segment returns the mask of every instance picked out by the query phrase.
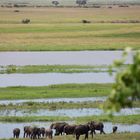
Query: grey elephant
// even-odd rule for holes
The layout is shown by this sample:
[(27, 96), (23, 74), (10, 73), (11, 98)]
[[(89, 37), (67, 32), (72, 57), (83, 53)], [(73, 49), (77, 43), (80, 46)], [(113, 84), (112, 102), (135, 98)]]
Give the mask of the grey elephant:
[(51, 123), (50, 129), (55, 129), (56, 131), (55, 135), (57, 135), (61, 134), (62, 135), (64, 127), (65, 126), (69, 124), (65, 122), (57, 122), (52, 124)]
[(50, 129), (46, 129), (45, 133), (46, 135), (46, 139), (47, 137), (51, 139), (53, 138), (53, 130), (49, 128)]
[(32, 129), (34, 129), (30, 126), (25, 126), (24, 129), (24, 135), (23, 136), (24, 138), (31, 137)]
[(92, 121), (87, 123), (90, 125), (91, 134), (93, 139), (93, 133), (96, 134), (95, 130), (99, 130), (101, 135), (102, 133), (105, 134), (104, 129), (104, 124), (101, 122), (96, 122)]
[(13, 137), (15, 138), (19, 138), (20, 133), (20, 129), (19, 128), (15, 128), (14, 130), (13, 128)]
[(80, 136), (80, 135), (84, 135), (85, 133), (85, 139), (88, 139), (88, 133), (90, 129), (89, 125), (87, 124), (83, 125), (79, 125), (75, 127), (74, 133), (76, 136), (76, 140), (79, 140)]
[(117, 126), (113, 126), (112, 131), (113, 129), (113, 133), (116, 133), (118, 128)]
[(74, 131), (77, 125), (65, 125), (64, 128), (63, 132), (67, 135), (74, 134)]
[(45, 129), (46, 128), (42, 127), (40, 129), (40, 136), (43, 137), (45, 136)]
[(41, 135), (41, 129), (37, 127), (33, 127), (31, 135), (31, 139), (39, 139)]
[(30, 19), (26, 19), (28, 18), (24, 19), (21, 21), (23, 24), (26, 24), (30, 23)]

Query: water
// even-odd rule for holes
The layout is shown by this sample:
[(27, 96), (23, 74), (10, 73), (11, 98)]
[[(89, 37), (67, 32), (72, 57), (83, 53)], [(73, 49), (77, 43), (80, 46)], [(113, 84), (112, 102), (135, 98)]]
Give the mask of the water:
[[(0, 134), (0, 138), (11, 138), (13, 136), (12, 132), (14, 128), (20, 128), (21, 132), (20, 134), (20, 138), (24, 137), (23, 136), (23, 127), (26, 126), (35, 126), (49, 128), (49, 126), (50, 126), (52, 122), (39, 122), (23, 123), (7, 123), (3, 122), (5, 123), (0, 123), (0, 128), (1, 132)], [(112, 127), (115, 126), (113, 125), (118, 126), (118, 132), (140, 132), (140, 125), (138, 124), (133, 124), (129, 125), (123, 124), (113, 124), (109, 122), (108, 123), (104, 123), (104, 128), (105, 126), (104, 131), (107, 133), (112, 133)], [(67, 122), (70, 124), (74, 124), (74, 122)]]
[[(34, 110), (30, 109), (16, 110), (18, 109), (8, 110), (9, 109), (5, 110), (0, 110), (0, 116), (63, 116), (72, 117), (70, 118), (75, 117), (88, 116), (97, 115), (97, 116), (101, 115), (105, 115), (105, 112), (104, 114), (103, 110), (96, 108), (83, 108), (79, 109), (59, 109), (55, 110), (43, 109)], [(129, 109), (131, 108), (125, 108), (127, 109), (122, 109), (120, 112), (116, 113), (114, 113), (115, 116), (130, 115), (140, 114), (140, 108), (135, 108)]]
[(110, 122), (106, 122), (108, 123), (104, 123), (104, 129), (106, 133), (111, 133), (112, 132), (112, 128), (113, 126), (117, 126), (118, 128), (118, 132), (140, 132), (140, 125), (138, 124), (130, 124), (132, 125), (126, 124), (113, 124)]
[(0, 74), (0, 87), (15, 86), (44, 86), (57, 84), (74, 83), (110, 83), (114, 82), (114, 76), (110, 76), (109, 74), (104, 72), (100, 72), (100, 73), (65, 73), (45, 73), (27, 74)]
[[(23, 130), (24, 126), (31, 126), (35, 127), (33, 126), (41, 127), (45, 127), (46, 129), (49, 128), (52, 123), (53, 122), (30, 122), (26, 123), (28, 122), (24, 123), (4, 123), (6, 122), (2, 123), (1, 121), (0, 126), (1, 133), (0, 134), (0, 138), (9, 138), (13, 137), (13, 132), (12, 132), (14, 128), (20, 128), (21, 132), (20, 134), (20, 138), (23, 138), (23, 135), (24, 131)], [(72, 124), (70, 123), (74, 123), (71, 121), (67, 121), (67, 123)], [(56, 131), (53, 131), (53, 136), (55, 132)]]
[(62, 102), (70, 103), (85, 102), (89, 102), (93, 101), (91, 102), (97, 101), (95, 102), (100, 101), (104, 101), (108, 98), (104, 96), (101, 97), (91, 97), (77, 98), (54, 98), (40, 99), (33, 99), (19, 100), (0, 100), (0, 105), (4, 105), (13, 104), (13, 105), (20, 104), (28, 102), (44, 103), (54, 103), (59, 102), (57, 103)]
[[(112, 64), (114, 60), (122, 58), (121, 57), (123, 52), (121, 51), (55, 51), (51, 52), (0, 52), (0, 65), (4, 65), (2, 66), (9, 65), (48, 65), (46, 64), (53, 65), (57, 64), (62, 65), (108, 65)], [(132, 54), (129, 54), (127, 58), (127, 62), (125, 63), (132, 63)]]

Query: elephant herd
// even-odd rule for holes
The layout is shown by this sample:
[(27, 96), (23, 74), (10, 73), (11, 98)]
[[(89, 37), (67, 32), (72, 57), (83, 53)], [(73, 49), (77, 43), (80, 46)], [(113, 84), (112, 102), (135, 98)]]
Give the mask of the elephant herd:
[[(85, 135), (85, 139), (88, 139), (89, 131), (93, 139), (93, 134), (96, 134), (96, 130), (100, 131), (100, 134), (105, 134), (104, 129), (104, 124), (101, 122), (97, 122), (91, 121), (85, 124), (75, 125), (69, 125), (68, 123), (64, 122), (60, 122), (52, 123), (50, 126), (50, 128), (46, 129), (43, 127), (40, 128), (38, 127), (25, 126), (24, 129), (24, 133), (23, 137), (26, 138), (37, 139), (46, 137), (47, 138), (52, 139), (53, 137), (53, 130), (55, 130), (55, 135), (64, 135), (62, 134), (69, 135), (74, 135), (76, 138), (76, 140), (79, 140), (80, 136), (81, 135)], [(15, 138), (19, 138), (20, 133), (20, 129), (19, 128), (15, 128), (13, 131), (13, 137)], [(117, 126), (116, 125), (112, 129), (114, 134), (117, 130)]]
[[(38, 138), (41, 138), (46, 137), (47, 139), (47, 137), (51, 139), (52, 139), (53, 135), (53, 130), (51, 129), (46, 129), (43, 127), (40, 128), (38, 127), (25, 126), (23, 130), (24, 131), (23, 138), (40, 139)], [(20, 133), (20, 129), (19, 128), (15, 128), (14, 130), (13, 128), (13, 137), (15, 138), (19, 138)]]

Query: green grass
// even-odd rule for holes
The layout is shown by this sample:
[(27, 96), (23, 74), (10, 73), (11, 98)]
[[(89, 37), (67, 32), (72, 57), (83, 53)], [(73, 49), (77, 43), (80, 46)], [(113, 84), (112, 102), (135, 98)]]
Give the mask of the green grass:
[(10, 116), (6, 116), (4, 117), (0, 117), (0, 122), (32, 122), (37, 121), (38, 123), (38, 121), (42, 122), (51, 121), (68, 121), (72, 119), (68, 117), (56, 116), (38, 116), (40, 117), (32, 116), (26, 116), (22, 117)]
[(72, 117), (74, 118), (59, 116), (25, 116), (21, 117), (13, 116), (3, 116), (5, 117), (1, 116), (0, 118), (0, 122), (29, 122), (40, 121), (44, 122), (49, 121), (75, 121), (76, 124), (86, 123), (90, 121), (94, 121), (92, 120), (99, 122), (97, 121), (108, 122), (116, 123), (127, 124), (140, 124), (140, 113), (139, 115), (135, 115), (119, 116), (109, 117), (108, 115), (96, 116), (79, 117)]
[[(30, 101), (32, 102), (27, 102), (20, 104), (16, 105), (18, 104), (15, 105), (10, 103), (11, 104), (5, 105), (0, 105), (1, 112), (3, 110), (10, 109), (14, 109), (16, 108), (18, 110), (25, 109), (29, 109), (33, 110), (38, 109), (48, 109), (52, 110), (61, 109), (66, 109), (81, 108), (82, 105), (82, 108), (99, 108), (102, 104), (104, 102), (99, 101), (101, 102), (97, 101), (93, 102), (89, 101), (91, 102), (85, 102), (79, 103), (81, 102), (75, 103), (71, 103), (73, 102), (68, 103), (61, 101), (63, 102), (55, 103), (38, 103), (34, 102)], [(140, 107), (140, 104), (139, 105)]]
[(109, 122), (116, 123), (131, 124), (140, 124), (140, 120), (139, 117), (140, 119), (140, 114), (136, 115), (132, 115), (122, 116), (115, 116), (111, 117), (107, 115), (96, 116), (92, 116), (80, 117), (75, 118), (76, 122), (79, 123), (84, 123), (92, 120), (96, 121)]
[(0, 66), (0, 68), (3, 68), (3, 70), (0, 70), (0, 72), (1, 74), (6, 73), (47, 73), (51, 72), (60, 73), (74, 73), (91, 72), (108, 72), (109, 70), (108, 66), (104, 65), (98, 66), (91, 66), (89, 65), (85, 66), (79, 65), (80, 66), (76, 65), (34, 65), (20, 66), (10, 65), (8, 66)]
[[(8, 27), (5, 25), (0, 25), (0, 33), (67, 33), (66, 35), (62, 34), (58, 34), (54, 36), (51, 36), (51, 34), (46, 35), (50, 38), (59, 38), (57, 37), (64, 38), (70, 38), (77, 37), (75, 38), (88, 37), (96, 37), (96, 34), (98, 34), (97, 30), (103, 33), (103, 30), (105, 34), (110, 32), (114, 32), (118, 30), (122, 30), (127, 29), (130, 27), (131, 27), (134, 29), (139, 29), (139, 24), (89, 24), (85, 25), (81, 23), (69, 24), (56, 24), (52, 23), (54, 24), (44, 24), (46, 25), (40, 24), (32, 24), (26, 25), (18, 24), (14, 24)], [(87, 34), (81, 34), (85, 32), (87, 32)], [(72, 34), (72, 33), (76, 33), (76, 34)], [(95, 33), (92, 32), (95, 31)], [(77, 34), (78, 32), (80, 34)], [(132, 31), (131, 29), (130, 31)]]
[[(0, 105), (1, 112), (3, 110), (9, 109), (7, 110), (11, 109), (15, 109), (16, 108), (17, 110), (28, 109), (32, 110), (33, 112), (33, 110), (42, 109), (56, 110), (59, 109), (71, 109), (76, 108), (74, 109), (78, 108), (77, 109), (82, 107), (83, 108), (101, 108), (103, 104), (103, 102), (101, 101), (96, 101), (90, 102), (92, 101), (84, 102), (80, 102), (82, 103), (78, 102), (77, 103), (69, 102), (71, 103), (63, 102), (64, 101), (57, 103), (38, 103), (32, 101), (23, 103), (19, 104), (15, 104), (17, 105), (11, 103), (7, 105)], [(133, 104), (133, 107), (140, 107), (140, 102), (136, 101), (138, 102), (134, 102)]]
[[(93, 139), (90, 137), (92, 136), (90, 135), (89, 134), (89, 139), (87, 140), (92, 140), (94, 139), (95, 140), (139, 140), (140, 136), (140, 133), (131, 133), (128, 132), (124, 133), (120, 133), (112, 134), (108, 134), (104, 135), (96, 134)], [(74, 139), (76, 138), (71, 135), (66, 135), (68, 136), (62, 135), (64, 136), (56, 136), (52, 139), (55, 140), (76, 140)], [(81, 135), (80, 138), (80, 140), (83, 140), (84, 139), (84, 135)], [(8, 139), (0, 139), (1, 140), (16, 140), (12, 138)], [(21, 138), (18, 140), (27, 140), (29, 139), (25, 139)], [(45, 140), (47, 139), (45, 138), (44, 138)]]
[(109, 95), (110, 92), (112, 87), (112, 84), (63, 84), (61, 85), (55, 85), (39, 87), (19, 87), (21, 86), (16, 87), (12, 87), (0, 88), (0, 98), (1, 100), (10, 99), (30, 99), (47, 98), (56, 98), (60, 97), (62, 98), (69, 97), (67, 98), (76, 97), (90, 97), (105, 96)]
[[(125, 132), (127, 133), (123, 133), (109, 134), (103, 135), (97, 134), (96, 137), (95, 135), (93, 139), (91, 137), (91, 135), (89, 135), (89, 139), (87, 140), (91, 140), (95, 139), (93, 140), (139, 140), (140, 136), (140, 133), (133, 133)], [(68, 136), (62, 135), (64, 136), (56, 136), (52, 139), (55, 140), (76, 140), (74, 139), (76, 138), (71, 135), (66, 135)], [(84, 139), (84, 135), (81, 135), (80, 138), (80, 140), (83, 140)], [(1, 140), (16, 140), (12, 138), (8, 139), (0, 139)], [(19, 140), (29, 140), (27, 139), (19, 138)], [(45, 140), (47, 139), (45, 138), (44, 138)]]
[(84, 25), (80, 23), (76, 23), (78, 24), (54, 24), (40, 25), (42, 24), (36, 25), (32, 24), (27, 26), (21, 25), (16, 24), (11, 26), (1, 25), (0, 26), (0, 32), (1, 36), (0, 41), (0, 51), (69, 51), (90, 50), (122, 50), (128, 46), (132, 48), (133, 49), (140, 49), (140, 43), (139, 39), (140, 35), (140, 31), (139, 33), (140, 28), (139, 24), (118, 24), (120, 25), (114, 24), (94, 24)]
[[(125, 21), (136, 20), (140, 19), (139, 6), (131, 6), (128, 8), (122, 8), (116, 7), (111, 9), (107, 8), (61, 8), (48, 8), (50, 7), (44, 8), (20, 8), (18, 13), (14, 12), (15, 8), (0, 8), (0, 51), (68, 51), (91, 50), (122, 50), (127, 47), (131, 47), (132, 49), (136, 50), (140, 49), (140, 39), (139, 41), (140, 33), (140, 28), (139, 23), (135, 24), (136, 23), (95, 23), (101, 21)], [(32, 22), (29, 24), (22, 24), (21, 21), (23, 17), (30, 18)], [(88, 20), (92, 22), (91, 24), (83, 24), (81, 21), (84, 19)]]
[(116, 34), (118, 33), (114, 34), (107, 34), (101, 35), (97, 35), (97, 37), (106, 37), (119, 38), (139, 38), (140, 36), (140, 32), (130, 32), (126, 33), (120, 33)]
[[(92, 139), (91, 137), (89, 134), (89, 140), (93, 140), (93, 139), (96, 140), (139, 140), (140, 136), (140, 133), (120, 133), (116, 134), (110, 134), (102, 135), (98, 134)], [(75, 137), (71, 136), (57, 136), (53, 138), (55, 139), (53, 140), (63, 140), (61, 139), (66, 140), (75, 140)], [(80, 140), (83, 140), (84, 139), (84, 135), (82, 135), (81, 137), (80, 135)]]

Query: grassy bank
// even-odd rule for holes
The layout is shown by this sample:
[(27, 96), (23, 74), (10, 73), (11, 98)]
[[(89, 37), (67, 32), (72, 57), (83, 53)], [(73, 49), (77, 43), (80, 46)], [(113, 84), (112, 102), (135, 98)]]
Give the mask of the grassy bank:
[(115, 123), (130, 124), (140, 124), (140, 118), (139, 120), (140, 114), (137, 115), (134, 115), (120, 116), (109, 117), (108, 115), (94, 116), (79, 117), (75, 118), (75, 121), (78, 123), (84, 123), (92, 120), (96, 121), (109, 122)]
[[(0, 8), (0, 36), (1, 34), (0, 41), (0, 51), (66, 51), (92, 50), (121, 50), (128, 46), (134, 49), (140, 49), (140, 43), (139, 39), (140, 35), (140, 24), (130, 23), (94, 23), (100, 21), (101, 21), (126, 20), (135, 20), (140, 19), (139, 12), (139, 6), (133, 6), (128, 8), (120, 8), (118, 7), (110, 9), (106, 8), (99, 8), (101, 9), (95, 8), (19, 8), (19, 12), (14, 12), (15, 8)], [(26, 25), (21, 23), (22, 18), (26, 17), (31, 19), (31, 23)], [(90, 20), (93, 23), (89, 24), (84, 24), (80, 22), (84, 19)]]
[(128, 46), (136, 50), (136, 49), (140, 49), (140, 42), (139, 40), (140, 34), (139, 32), (140, 28), (139, 24), (118, 24), (120, 25), (114, 24), (97, 24), (83, 25), (82, 23), (78, 23), (76, 24), (53, 24), (49, 25), (49, 24), (45, 25), (39, 24), (40, 25), (33, 24), (25, 26), (26, 25), (20, 25), (16, 24), (6, 27), (8, 26), (4, 24), (0, 24), (0, 32), (1, 36), (0, 41), (1, 42), (0, 47), (0, 51), (69, 51), (90, 50), (122, 50)]
[(108, 72), (108, 68), (109, 69), (107, 65), (95, 66), (85, 65), (87, 66), (77, 65), (32, 65), (22, 66), (10, 65), (8, 66), (0, 66), (1, 70), (0, 71), (1, 74), (6, 73), (47, 73), (51, 72), (52, 74), (52, 72), (57, 73), (74, 73), (91, 72)]
[[(101, 139), (106, 140), (139, 140), (140, 136), (140, 133), (119, 133), (117, 134), (113, 135), (115, 134), (110, 134), (102, 135), (98, 134), (92, 139), (91, 137), (89, 134), (89, 140), (93, 140), (93, 139), (96, 140), (103, 140)], [(74, 140), (76, 139), (72, 136), (58, 136), (53, 138), (55, 139), (53, 140), (61, 140), (59, 139), (68, 140)], [(80, 140), (84, 139), (84, 136), (82, 136), (81, 135)]]
[[(112, 134), (108, 134), (104, 135), (96, 134), (96, 136), (94, 136), (94, 140), (103, 140), (101, 139), (106, 140), (139, 140), (140, 136), (140, 133), (130, 133), (126, 132), (128, 133), (122, 133)], [(71, 135), (64, 136), (64, 135), (62, 136), (56, 136), (52, 139), (55, 140), (76, 140), (74, 139), (76, 138)], [(8, 139), (0, 139), (1, 140), (15, 140), (12, 138)], [(82, 135), (81, 137), (80, 135), (80, 140), (84, 139), (84, 135)], [(90, 135), (89, 136), (89, 140), (93, 140)], [(26, 139), (20, 138), (19, 140), (28, 140)]]
[[(19, 108), (20, 110), (23, 109), (31, 109), (32, 111), (38, 109), (48, 109), (52, 110), (57, 109), (63, 109), (82, 108), (80, 107), (85, 108), (99, 108), (102, 104), (104, 102), (94, 101), (96, 102), (92, 102), (88, 101), (90, 102), (86, 102), (78, 103), (80, 102), (74, 103), (70, 102), (70, 103), (63, 102), (55, 103), (42, 103), (28, 102), (20, 104), (16, 104), (16, 105), (9, 103), (11, 104), (5, 105), (0, 105), (0, 109), (2, 110), (9, 109), (15, 109), (16, 107), (17, 111)], [(138, 105), (140, 106), (140, 102)]]
[(73, 118), (58, 116), (26, 116), (22, 117), (10, 116), (6, 116), (2, 117), (1, 115), (0, 120), (2, 122), (29, 122), (40, 121), (44, 122), (49, 121), (74, 121), (77, 123), (75, 124), (86, 123), (89, 121), (94, 121), (92, 120), (96, 121), (109, 122), (115, 123), (130, 124), (140, 124), (140, 118), (139, 120), (140, 115), (136, 115), (120, 116), (114, 116), (113, 118), (108, 116), (109, 115), (104, 115), (100, 116), (95, 116), (81, 117), (77, 117)]
[[(91, 136), (90, 134), (89, 136), (89, 140), (91, 140), (95, 139), (93, 140), (103, 140), (101, 139), (106, 140), (139, 140), (140, 136), (140, 133), (130, 133), (126, 132), (128, 133), (123, 133), (109, 134), (104, 135), (96, 134), (97, 135), (93, 137), (95, 138), (92, 139)], [(62, 135), (64, 136), (56, 136), (52, 139), (57, 140), (76, 140), (74, 139), (76, 138), (71, 135), (66, 136)], [(82, 135), (81, 137), (80, 135), (80, 140), (84, 139), (84, 135)], [(15, 140), (12, 138), (10, 139), (0, 139), (1, 140)], [(19, 140), (28, 140), (26, 139), (20, 138)]]
[[(39, 109), (47, 109), (51, 110), (62, 109), (74, 109), (72, 108), (78, 109), (82, 107), (83, 108), (100, 108), (102, 106), (103, 102), (101, 101), (93, 101), (95, 102), (87, 101), (89, 102), (85, 102), (79, 103), (81, 102), (74, 103), (72, 102), (68, 103), (64, 102), (54, 103), (41, 103), (31, 102), (27, 102), (19, 104), (15, 104), (17, 105), (11, 103), (7, 105), (0, 105), (1, 112), (3, 110), (10, 109), (14, 109), (16, 108), (17, 110), (26, 109), (31, 109), (33, 111)], [(137, 101), (136, 103), (135, 101), (133, 107), (140, 107), (140, 102)]]
[(68, 98), (75, 97), (90, 97), (105, 96), (109, 95), (109, 94), (111, 90), (112, 84), (64, 84), (60, 85), (53, 85), (49, 86), (35, 87), (19, 87), (21, 86), (16, 87), (12, 87), (0, 88), (0, 98), (1, 100), (10, 99), (8, 100), (17, 99), (31, 99), (48, 98), (59, 98), (59, 97), (63, 98), (68, 97)]
[(72, 120), (72, 119), (68, 117), (56, 116), (46, 116), (48, 117), (44, 116), (38, 116), (40, 117), (32, 116), (26, 116), (22, 117), (10, 116), (5, 117), (7, 116), (3, 117), (0, 117), (0, 122), (32, 122), (37, 121), (35, 122), (40, 121), (40, 122), (53, 121), (67, 121)]

